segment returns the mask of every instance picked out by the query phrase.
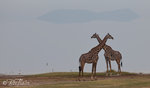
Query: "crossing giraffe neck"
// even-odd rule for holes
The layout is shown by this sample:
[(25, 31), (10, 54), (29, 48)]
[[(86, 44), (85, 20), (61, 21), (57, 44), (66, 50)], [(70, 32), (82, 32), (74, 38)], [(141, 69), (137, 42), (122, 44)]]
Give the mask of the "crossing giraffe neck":
[[(106, 53), (108, 51), (111, 50), (113, 49), (109, 46), (105, 44), (104, 43), (104, 47), (103, 48)], [(102, 41), (98, 34), (95, 33), (95, 35), (94, 33), (95, 37), (99, 43), (99, 45)]]
[(96, 52), (94, 53), (99, 53), (102, 48), (105, 49), (102, 47), (104, 47), (107, 40), (108, 39), (113, 39), (113, 37), (111, 35), (107, 34), (102, 41), (100, 38), (99, 39), (101, 40), (101, 44), (100, 42), (97, 46), (92, 49), (92, 51)]

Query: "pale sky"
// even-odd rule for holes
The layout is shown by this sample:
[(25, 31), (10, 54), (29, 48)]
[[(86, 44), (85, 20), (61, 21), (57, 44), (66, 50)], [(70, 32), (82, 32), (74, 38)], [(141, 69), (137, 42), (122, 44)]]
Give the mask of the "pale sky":
[[(23, 74), (31, 74), (48, 72), (52, 72), (52, 68), (54, 72), (63, 72), (78, 71), (79, 62), (79, 58), (81, 54), (86, 53), (92, 48), (96, 46), (98, 43), (96, 39), (89, 38), (96, 32), (103, 39), (106, 34), (109, 33), (114, 37), (114, 40), (108, 40), (107, 43), (109, 45), (115, 50), (120, 51), (122, 55), (123, 66), (122, 69), (123, 71), (136, 72), (150, 73), (150, 60), (149, 56), (150, 52), (149, 50), (150, 40), (150, 0), (0, 0), (0, 56), (0, 73), (7, 74), (17, 74), (20, 72)], [(56, 11), (61, 11), (63, 10), (67, 10), (71, 11), (69, 21), (64, 19), (60, 22), (59, 17), (65, 14), (56, 15), (55, 21), (50, 19), (49, 21), (41, 20), (40, 21), (39, 17), (47, 15)], [(97, 67), (97, 72), (102, 72), (106, 71), (106, 65), (104, 57), (104, 52), (102, 49), (99, 55), (99, 59)], [(90, 13), (95, 13), (97, 17), (100, 15), (96, 13), (105, 13), (105, 19), (93, 18), (89, 20), (89, 17), (94, 17), (95, 15), (90, 15)], [(91, 72), (91, 65), (86, 64), (85, 69), (86, 72)], [(112, 69), (118, 70), (116, 62), (112, 62)], [(131, 14), (128, 16), (116, 12), (117, 10), (121, 11), (128, 10), (122, 13), (127, 13)], [(79, 16), (71, 16), (76, 10)], [(110, 14), (114, 11), (117, 16), (114, 21), (114, 15)], [(81, 22), (81, 18), (85, 17), (84, 16), (86, 12), (87, 16)], [(124, 21), (124, 17), (130, 20)], [(81, 12), (85, 11), (85, 13)], [(80, 12), (82, 13), (80, 16)]]

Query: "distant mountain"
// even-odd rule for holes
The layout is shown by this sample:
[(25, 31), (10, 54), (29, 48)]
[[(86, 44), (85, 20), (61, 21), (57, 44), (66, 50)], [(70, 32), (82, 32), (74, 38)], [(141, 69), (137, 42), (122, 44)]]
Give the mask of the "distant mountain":
[(99, 13), (86, 10), (78, 10), (67, 9), (63, 10), (57, 10), (50, 12), (47, 13), (37, 18), (40, 20), (41, 20), (54, 23), (81, 23), (88, 22), (96, 20), (98, 20), (103, 21), (101, 20), (110, 21), (131, 21), (137, 19), (139, 16), (133, 11), (129, 9), (122, 9), (113, 11), (105, 12), (99, 12)]

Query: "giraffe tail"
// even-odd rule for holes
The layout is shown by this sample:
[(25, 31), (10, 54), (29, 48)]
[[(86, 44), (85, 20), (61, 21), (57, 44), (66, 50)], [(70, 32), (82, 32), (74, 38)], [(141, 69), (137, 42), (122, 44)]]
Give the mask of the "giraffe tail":
[(123, 64), (121, 60), (121, 67), (123, 67)]
[(79, 66), (79, 72), (81, 72), (81, 66)]
[[(81, 71), (81, 63), (80, 62), (81, 62), (79, 58), (79, 71), (80, 73)], [(80, 58), (81, 58), (81, 57), (80, 56)]]
[(120, 65), (121, 63), (121, 67), (123, 67), (122, 59), (122, 55), (120, 53), (120, 58), (121, 62)]
[(121, 67), (123, 67), (122, 58), (121, 59)]

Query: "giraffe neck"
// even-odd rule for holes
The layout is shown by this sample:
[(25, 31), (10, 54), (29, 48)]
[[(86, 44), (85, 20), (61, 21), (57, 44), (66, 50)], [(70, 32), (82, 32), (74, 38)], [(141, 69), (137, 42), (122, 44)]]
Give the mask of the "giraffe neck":
[(97, 34), (97, 37), (96, 37), (99, 43), (103, 42), (102, 41), (101, 39)]
[[(103, 50), (106, 52), (110, 47), (111, 49), (111, 47), (105, 44), (104, 45)], [(97, 35), (96, 39), (98, 40), (99, 44), (102, 42), (101, 38)]]
[(96, 48), (95, 52), (97, 53), (101, 52), (100, 51), (104, 46), (108, 38), (106, 37), (108, 36), (105, 36), (101, 43), (94, 48)]

